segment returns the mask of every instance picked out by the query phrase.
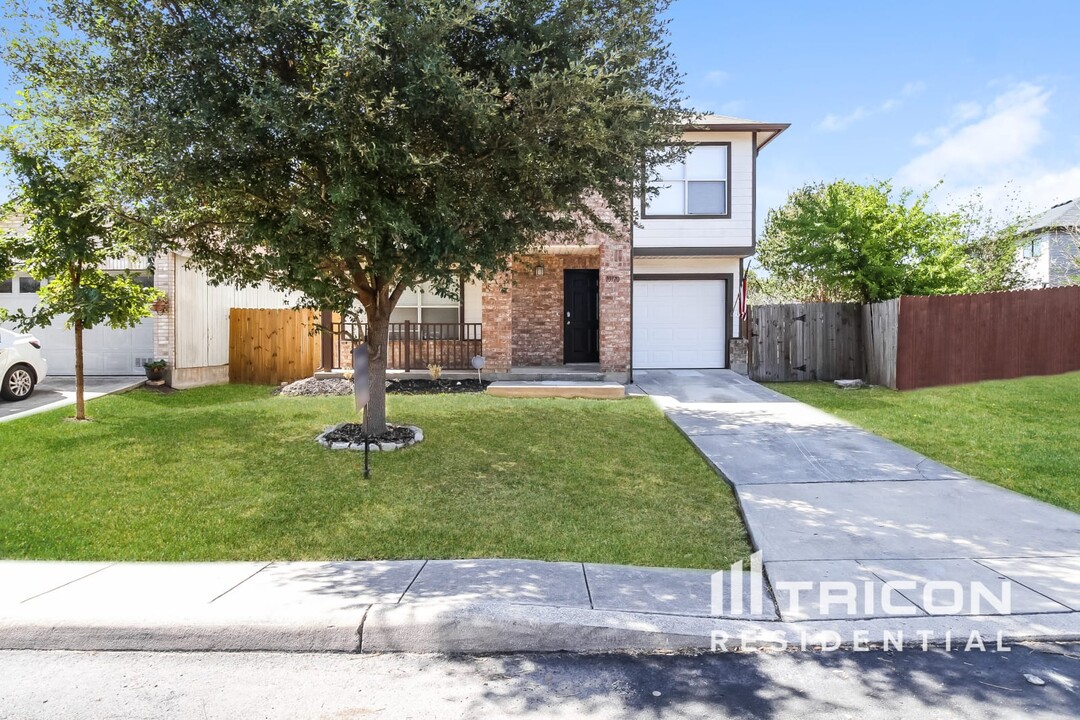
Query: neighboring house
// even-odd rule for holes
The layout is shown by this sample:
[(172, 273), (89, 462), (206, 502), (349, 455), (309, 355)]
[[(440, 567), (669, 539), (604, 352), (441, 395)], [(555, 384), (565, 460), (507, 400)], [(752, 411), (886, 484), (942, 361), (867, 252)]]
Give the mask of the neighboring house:
[[(132, 258), (109, 261), (104, 268), (109, 271), (134, 273), (140, 283), (162, 289), (169, 299), (169, 310), (154, 314), (132, 328), (118, 330), (102, 325), (84, 332), (84, 372), (92, 376), (144, 375), (143, 363), (152, 358), (165, 358), (169, 363), (171, 383), (179, 388), (228, 381), (229, 313), (230, 307), (289, 307), (297, 296), (278, 292), (265, 285), (250, 289), (211, 285), (203, 272), (187, 267), (184, 256), (169, 252), (153, 258)], [(49, 325), (30, 330), (41, 342), (43, 355), (48, 363), (51, 376), (74, 375), (74, 331), (64, 326), (66, 318), (61, 317)], [(0, 307), (9, 310), (31, 310), (37, 303), (41, 283), (19, 271), (13, 278), (0, 282)], [(0, 220), (0, 230), (7, 232), (24, 230), (20, 218)], [(14, 322), (8, 321), (0, 326), (15, 330)]]
[(1018, 250), (1018, 262), (1022, 263), (1029, 285), (1037, 287), (1049, 287), (1075, 284), (1080, 273), (1080, 197), (1051, 207), (1025, 229), (1025, 239)]
[[(143, 362), (153, 357), (154, 336), (152, 322), (144, 321), (132, 329), (115, 330), (102, 326), (84, 332), (84, 367), (86, 375), (143, 375)], [(43, 357), (47, 360), (50, 376), (74, 375), (74, 331), (65, 327), (65, 319), (59, 319), (48, 326), (35, 328), (31, 331), (41, 341)], [(14, 278), (0, 281), (0, 307), (10, 311), (32, 309), (37, 303), (41, 283), (21, 272), (17, 272)], [(117, 273), (130, 272), (135, 274), (141, 283), (149, 285), (153, 284), (153, 275), (145, 258), (108, 261), (105, 269)], [(0, 231), (20, 233), (25, 229), (20, 217), (8, 217), (0, 222)], [(0, 326), (15, 330), (14, 322), (8, 321)]]
[[(424, 369), (431, 360), (447, 367), (468, 367), (471, 351), (482, 347), (487, 372), (502, 373), (521, 368), (570, 366), (595, 371), (615, 380), (628, 380), (634, 368), (729, 368), (732, 340), (739, 338), (738, 295), (746, 258), (755, 252), (757, 153), (789, 126), (722, 116), (706, 116), (687, 127), (679, 141), (694, 145), (684, 163), (665, 168), (657, 197), (629, 199), (640, 217), (638, 226), (590, 235), (583, 244), (549, 244), (533, 255), (517, 257), (495, 282), (463, 284), (459, 298), (443, 298), (424, 287), (406, 293), (392, 315), (390, 367), (399, 369), (411, 349), (409, 368)], [(286, 308), (298, 298), (263, 285), (248, 289), (214, 285), (181, 254), (170, 252), (146, 261), (118, 263), (114, 271), (135, 270), (168, 296), (168, 308), (130, 330), (96, 329), (87, 334), (86, 349), (88, 374), (142, 374), (142, 362), (151, 356), (168, 360), (172, 386), (185, 387), (228, 381), (230, 308)], [(33, 331), (42, 337), (52, 375), (73, 372), (73, 333), (58, 325)], [(0, 304), (12, 308), (35, 302), (36, 291), (30, 278), (20, 277), (0, 287)], [(324, 365), (347, 365), (348, 352), (327, 350), (324, 344)]]

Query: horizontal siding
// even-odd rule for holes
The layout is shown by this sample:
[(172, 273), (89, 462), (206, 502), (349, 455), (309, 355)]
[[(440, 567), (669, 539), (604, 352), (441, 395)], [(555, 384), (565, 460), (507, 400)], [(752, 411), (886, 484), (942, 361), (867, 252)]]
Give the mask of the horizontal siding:
[(751, 247), (753, 230), (753, 159), (752, 136), (749, 132), (736, 133), (689, 133), (684, 136), (687, 140), (705, 142), (731, 142), (731, 217), (727, 219), (640, 219), (640, 225), (634, 229), (634, 246), (639, 247), (711, 247), (716, 246)]
[(264, 283), (252, 288), (240, 288), (231, 285), (211, 286), (205, 272), (187, 265), (183, 258), (176, 256), (175, 307), (176, 356), (174, 363), (177, 368), (190, 368), (226, 365), (229, 361), (229, 315), (232, 308), (260, 308), (281, 309), (290, 307), (300, 298), (298, 294), (281, 292)]

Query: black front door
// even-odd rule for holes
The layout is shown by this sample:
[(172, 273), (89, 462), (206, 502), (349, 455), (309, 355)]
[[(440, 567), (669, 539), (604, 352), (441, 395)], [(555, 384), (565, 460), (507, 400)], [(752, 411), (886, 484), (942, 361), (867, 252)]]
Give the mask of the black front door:
[(564, 363), (590, 363), (599, 362), (599, 270), (564, 270)]

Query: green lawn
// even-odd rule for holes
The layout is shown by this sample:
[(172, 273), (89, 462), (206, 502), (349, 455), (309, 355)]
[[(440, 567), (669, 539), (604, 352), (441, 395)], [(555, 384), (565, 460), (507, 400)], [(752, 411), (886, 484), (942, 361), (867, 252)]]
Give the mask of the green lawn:
[(1060, 376), (1028, 378), (926, 389), (901, 393), (884, 389), (842, 391), (827, 383), (774, 383), (770, 388), (820, 408), (971, 475), (1080, 513), (1080, 372)]
[(418, 447), (374, 458), (372, 479), (361, 479), (362, 453), (327, 451), (312, 440), (327, 425), (354, 418), (350, 398), (273, 398), (266, 387), (220, 386), (164, 395), (142, 389), (90, 402), (91, 424), (65, 422), (69, 408), (0, 425), (0, 556), (9, 558), (144, 560), (335, 559), (510, 557), (721, 569), (750, 553), (731, 491), (646, 398), (618, 401), (512, 400), (479, 395), (390, 396), (390, 419), (421, 425), (427, 438)]

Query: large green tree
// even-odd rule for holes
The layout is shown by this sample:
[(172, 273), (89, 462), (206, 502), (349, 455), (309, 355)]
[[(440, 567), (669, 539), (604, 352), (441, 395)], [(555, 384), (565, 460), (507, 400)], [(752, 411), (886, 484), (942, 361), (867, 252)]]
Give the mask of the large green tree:
[(98, 200), (94, 188), (94, 170), (86, 157), (68, 157), (62, 162), (50, 156), (20, 149), (9, 135), (4, 140), (16, 182), (14, 195), (3, 207), (3, 216), (21, 218), (27, 229), (9, 231), (0, 237), (0, 276), (18, 267), (43, 283), (38, 302), (32, 309), (16, 311), (9, 316), (25, 332), (51, 323), (59, 316), (74, 333), (76, 388), (76, 420), (85, 420), (83, 343), (83, 332), (102, 324), (116, 329), (132, 327), (150, 314), (150, 305), (160, 294), (157, 290), (140, 286), (130, 274), (105, 271), (106, 260), (125, 258), (138, 251), (137, 235), (129, 232)]
[(757, 282), (759, 294), (801, 301), (826, 301), (875, 302), (904, 295), (928, 295), (1006, 289), (1017, 286), (1020, 277), (1014, 270), (1015, 234), (1021, 220), (997, 226), (986, 218), (979, 203), (970, 203), (957, 212), (936, 211), (929, 206), (929, 192), (917, 196), (909, 191), (896, 192), (887, 181), (864, 185), (843, 181), (809, 184), (793, 192), (782, 207), (769, 212), (756, 257), (767, 273)]
[(95, 126), (103, 163), (120, 169), (136, 216), (150, 218), (160, 236), (180, 239), (215, 280), (242, 283), (262, 281), (302, 292), (310, 305), (348, 313), (362, 306), (371, 371), (367, 431), (385, 430), (385, 351), (390, 314), (405, 289), (426, 281), (451, 292), (459, 278), (489, 275), (548, 237), (579, 238), (592, 229), (611, 229), (595, 208), (609, 206), (619, 222), (630, 222), (632, 189), (642, 170), (671, 158), (665, 146), (686, 116), (681, 106), (680, 78), (665, 40), (664, 0), (52, 0), (50, 13), (87, 43), (75, 63), (60, 40), (24, 42), (12, 51), (12, 63), (28, 86), (65, 99), (63, 112)]

